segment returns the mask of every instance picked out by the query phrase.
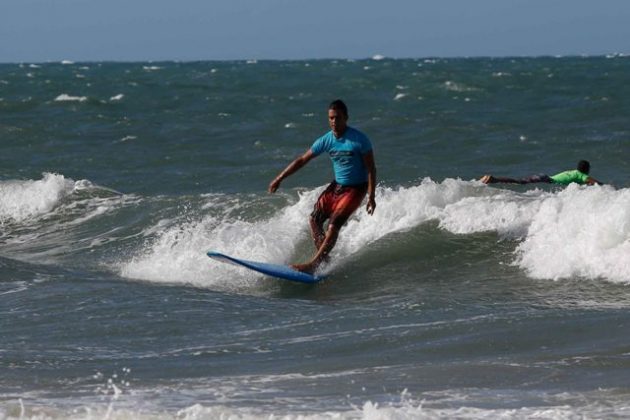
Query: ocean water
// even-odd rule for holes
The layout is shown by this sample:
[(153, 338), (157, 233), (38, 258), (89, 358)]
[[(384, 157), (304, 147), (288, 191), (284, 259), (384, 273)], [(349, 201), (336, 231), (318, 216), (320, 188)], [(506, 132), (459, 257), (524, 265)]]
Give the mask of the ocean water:
[[(124, 63), (0, 64), (0, 418), (75, 419), (228, 419), (602, 418), (630, 418), (630, 57), (588, 57)], [(330, 277), (316, 286), (281, 282), (206, 258), (208, 249), (278, 264), (306, 260), (313, 252), (306, 219), (318, 194), (333, 177), (328, 157), (322, 156), (285, 181), (276, 195), (265, 192), (272, 178), (327, 130), (326, 105), (339, 96), (350, 106), (350, 124), (366, 132), (373, 142), (378, 170), (377, 209), (372, 217), (361, 208), (344, 228), (330, 263), (321, 269)], [(591, 161), (592, 175), (607, 186), (484, 185), (477, 180), (483, 174), (522, 176), (572, 169), (580, 158)]]

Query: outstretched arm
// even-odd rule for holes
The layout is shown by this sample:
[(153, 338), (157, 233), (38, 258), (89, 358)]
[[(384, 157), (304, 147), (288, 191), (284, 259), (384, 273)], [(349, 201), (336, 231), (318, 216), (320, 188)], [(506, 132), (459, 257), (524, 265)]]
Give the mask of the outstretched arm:
[(376, 178), (376, 167), (374, 158), (373, 151), (370, 151), (363, 156), (364, 163), (368, 171), (368, 201), (366, 211), (371, 215), (373, 214), (376, 206), (375, 200)]
[(586, 181), (586, 184), (591, 185), (595, 185), (595, 184), (599, 185), (603, 185), (605, 184), (601, 182), (592, 177), (589, 176)]
[(269, 185), (268, 190), (269, 193), (273, 193), (277, 191), (282, 181), (287, 177), (291, 175), (296, 172), (308, 163), (312, 159), (315, 157), (310, 148), (305, 153), (297, 158), (286, 167)]

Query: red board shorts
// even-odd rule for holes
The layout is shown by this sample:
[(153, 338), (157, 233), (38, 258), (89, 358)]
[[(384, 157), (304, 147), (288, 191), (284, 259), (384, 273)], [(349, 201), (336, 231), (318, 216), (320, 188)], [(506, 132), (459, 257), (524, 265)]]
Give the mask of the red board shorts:
[(323, 224), (326, 219), (330, 219), (329, 223), (337, 228), (341, 228), (361, 204), (367, 192), (367, 183), (348, 186), (341, 185), (333, 181), (322, 193), (318, 199), (311, 214), (311, 218), (318, 224)]

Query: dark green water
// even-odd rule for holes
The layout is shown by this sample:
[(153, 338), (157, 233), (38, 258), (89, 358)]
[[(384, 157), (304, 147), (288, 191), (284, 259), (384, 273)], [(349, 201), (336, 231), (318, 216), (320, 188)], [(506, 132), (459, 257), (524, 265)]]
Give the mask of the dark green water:
[[(0, 417), (70, 418), (251, 418), (304, 415), (308, 418), (622, 418), (628, 415), (630, 268), (630, 123), (630, 59), (626, 57), (542, 58), (256, 62), (0, 64)], [(313, 252), (306, 221), (319, 192), (333, 177), (328, 157), (321, 156), (285, 182), (276, 196), (265, 193), (272, 178), (327, 130), (326, 106), (340, 96), (350, 107), (350, 123), (367, 134), (374, 145), (379, 181), (376, 213), (371, 217), (362, 209), (348, 222), (325, 270), (331, 278), (315, 287), (283, 283), (209, 260), (204, 253), (213, 249), (245, 258), (279, 263), (306, 260)], [(515, 177), (572, 169), (579, 159), (589, 159), (594, 177), (613, 186), (486, 186), (475, 180), (485, 173)]]

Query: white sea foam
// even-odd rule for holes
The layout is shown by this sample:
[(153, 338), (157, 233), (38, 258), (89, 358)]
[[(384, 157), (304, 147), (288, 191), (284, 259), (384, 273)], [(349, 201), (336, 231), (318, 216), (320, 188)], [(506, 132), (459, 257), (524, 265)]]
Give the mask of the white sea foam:
[(477, 91), (480, 89), (474, 87), (470, 87), (460, 83), (458, 83), (451, 81), (447, 81), (443, 83), (446, 90), (457, 92), (472, 92)]
[(75, 188), (75, 181), (66, 178), (62, 175), (45, 173), (41, 180), (14, 181), (4, 181), (0, 182), (0, 224), (11, 221), (19, 222), (48, 213), (59, 204), (62, 199), (72, 193)]
[(402, 99), (409, 95), (405, 94), (406, 93), (397, 93), (393, 99), (393, 100), (397, 101)]
[[(439, 395), (437, 401), (434, 393), (429, 393), (425, 399), (412, 398), (407, 391), (403, 391), (399, 401), (379, 403), (368, 400), (357, 405), (348, 402), (347, 408), (332, 410), (310, 410), (306, 408), (290, 410), (284, 408), (272, 409), (261, 407), (252, 407), (229, 404), (225, 397), (237, 391), (233, 389), (210, 392), (210, 396), (221, 397), (222, 402), (208, 404), (207, 391), (203, 403), (196, 403), (183, 408), (163, 408), (156, 404), (151, 391), (128, 392), (131, 383), (112, 377), (99, 391), (101, 402), (74, 403), (66, 407), (59, 405), (58, 400), (51, 402), (40, 401), (34, 406), (32, 397), (25, 401), (11, 396), (0, 403), (0, 418), (9, 420), (26, 419), (70, 419), (109, 419), (114, 420), (131, 419), (154, 420), (173, 419), (190, 420), (213, 419), (248, 420), (267, 419), (302, 420), (401, 420), (424, 419), (459, 419), (466, 420), (511, 419), (516, 420), (537, 419), (627, 418), (627, 405), (622, 395), (600, 397), (581, 394), (566, 393), (555, 395), (541, 395), (541, 398), (552, 399), (538, 405), (511, 407), (493, 407), (484, 396), (479, 403), (473, 396), (466, 395), (451, 397)], [(97, 373), (93, 379), (101, 379), (103, 374)], [(510, 406), (509, 400), (505, 405)]]
[[(305, 237), (307, 226), (307, 217), (317, 193), (317, 190), (306, 193), (296, 204), (287, 207), (267, 220), (252, 222), (209, 215), (197, 222), (162, 220), (148, 235), (157, 235), (157, 239), (149, 243), (148, 247), (130, 260), (121, 264), (120, 269), (122, 275), (131, 278), (170, 283), (186, 283), (204, 287), (222, 285), (239, 286), (239, 282), (233, 279), (241, 279), (245, 284), (260, 276), (232, 266), (211, 261), (204, 253), (210, 250), (217, 250), (227, 254), (248, 259), (284, 264), (289, 263), (297, 243)], [(239, 199), (232, 200), (222, 196), (211, 196), (207, 205), (210, 209), (224, 205), (228, 214), (243, 205)]]
[(88, 98), (84, 96), (72, 96), (64, 93), (57, 96), (54, 100), (54, 101), (59, 102), (83, 102), (87, 101)]
[(115, 101), (119, 101), (123, 99), (124, 98), (124, 94), (120, 94), (110, 97), (109, 101), (113, 102)]
[(439, 220), (445, 217), (446, 208), (476, 194), (480, 194), (480, 188), (476, 184), (449, 179), (440, 184), (434, 182), (426, 178), (420, 185), (407, 188), (401, 187), (396, 189), (386, 188), (379, 188), (376, 196), (377, 206), (375, 213), (369, 216), (362, 207), (356, 213), (347, 223), (337, 245), (333, 251), (334, 261), (357, 252), (366, 246), (393, 232), (406, 231), (432, 220)]
[[(324, 270), (333, 269), (372, 243), (392, 233), (410, 230), (429, 221), (437, 222), (440, 228), (455, 234), (465, 235), (483, 232), (495, 232), (498, 236), (515, 242), (514, 263), (532, 277), (543, 279), (574, 278), (580, 277), (630, 283), (630, 189), (616, 190), (610, 187), (580, 187), (574, 184), (563, 190), (548, 192), (537, 189), (521, 192), (485, 186), (479, 182), (447, 179), (440, 183), (425, 178), (419, 186), (377, 189), (377, 210), (371, 217), (361, 207), (348, 222), (332, 254), (332, 264)], [(320, 188), (299, 196), (299, 201), (286, 207), (268, 219), (257, 221), (236, 220), (232, 217), (209, 216), (197, 222), (166, 221), (151, 234), (158, 236), (131, 260), (121, 265), (123, 276), (154, 281), (193, 283), (200, 286), (224, 284), (228, 278), (232, 285), (236, 277), (247, 282), (258, 277), (240, 269), (208, 261), (204, 251), (215, 250), (249, 259), (280, 263), (292, 262), (297, 250), (311, 249), (307, 219)], [(212, 206), (225, 205), (224, 198), (213, 197)], [(243, 203), (232, 203), (238, 207)]]
[(522, 193), (500, 188), (486, 187), (475, 181), (469, 182), (448, 179), (439, 184), (426, 179), (418, 186), (396, 189), (379, 189), (377, 196), (377, 211), (371, 217), (361, 210), (348, 223), (333, 253), (339, 258), (350, 255), (391, 232), (408, 230), (430, 220), (438, 221), (440, 228), (456, 234), (469, 234), (481, 232), (495, 232), (501, 237), (518, 241), (514, 262), (534, 278), (551, 279), (582, 277), (591, 279), (602, 278), (612, 281), (630, 283), (630, 189), (615, 190), (610, 187), (580, 187), (574, 184), (558, 192), (547, 192), (535, 189)]
[(594, 278), (600, 277), (619, 282), (630, 283), (630, 189), (615, 191), (610, 188), (595, 187), (580, 188), (573, 184), (565, 190), (541, 200), (539, 211), (535, 213), (526, 238), (518, 247), (519, 257), (517, 263), (533, 277), (558, 279), (575, 276)]
[[(178, 412), (178, 418), (189, 420), (211, 418), (227, 418), (237, 420), (251, 420), (265, 418), (281, 418), (287, 420), (329, 420), (334, 419), (347, 420), (351, 419), (366, 420), (401, 420), (424, 419), (468, 419), (472, 420), (493, 419), (564, 419), (581, 418), (584, 413), (568, 406), (547, 407), (525, 407), (512, 409), (496, 408), (479, 408), (465, 405), (454, 408), (436, 408), (426, 407), (424, 402), (405, 401), (400, 404), (380, 404), (368, 401), (361, 406), (347, 411), (306, 414), (279, 414), (261, 413), (251, 410), (236, 410), (221, 406), (213, 407), (196, 404)], [(614, 415), (618, 412), (624, 412), (623, 407), (614, 408), (602, 406), (589, 407), (593, 414), (603, 414)]]
[(616, 190), (610, 187), (581, 187), (574, 184), (557, 192), (534, 190), (523, 193), (489, 187), (479, 187), (479, 183), (447, 179), (439, 185), (427, 180), (418, 186), (396, 190), (381, 190), (376, 213), (371, 217), (359, 211), (356, 218), (350, 221), (336, 251), (345, 254), (353, 253), (390, 232), (409, 229), (428, 220), (437, 220), (441, 228), (456, 234), (468, 234), (480, 232), (495, 232), (503, 237), (521, 241), (517, 247), (514, 262), (534, 278), (551, 279), (582, 277), (591, 279), (602, 278), (612, 281), (630, 283), (630, 189)]
[(137, 139), (137, 136), (129, 135), (127, 135), (119, 140), (118, 142), (124, 142)]

